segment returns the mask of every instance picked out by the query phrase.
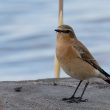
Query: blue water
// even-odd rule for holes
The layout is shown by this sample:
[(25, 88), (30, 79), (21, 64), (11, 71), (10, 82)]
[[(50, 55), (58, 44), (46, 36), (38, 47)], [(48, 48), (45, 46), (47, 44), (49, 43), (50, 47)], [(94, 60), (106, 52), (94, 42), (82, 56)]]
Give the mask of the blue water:
[[(55, 44), (56, 34), (53, 30), (57, 27), (58, 17), (58, 1), (54, 0), (0, 0), (0, 80), (19, 80), (34, 79), (47, 78), (54, 77), (54, 64)], [(106, 0), (100, 1), (102, 0), (65, 0), (64, 5), (64, 23), (71, 25), (74, 29), (78, 38), (88, 47), (99, 63), (109, 74), (110, 72), (110, 10), (110, 1)], [(66, 76), (62, 71), (60, 76), (64, 77)]]

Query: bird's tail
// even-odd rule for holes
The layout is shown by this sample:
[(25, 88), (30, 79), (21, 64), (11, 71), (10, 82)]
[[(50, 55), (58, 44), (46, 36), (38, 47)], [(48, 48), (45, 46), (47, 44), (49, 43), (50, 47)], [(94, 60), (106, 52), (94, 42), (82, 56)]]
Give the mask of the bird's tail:
[(105, 79), (107, 80), (103, 80), (106, 82), (110, 84), (110, 79)]

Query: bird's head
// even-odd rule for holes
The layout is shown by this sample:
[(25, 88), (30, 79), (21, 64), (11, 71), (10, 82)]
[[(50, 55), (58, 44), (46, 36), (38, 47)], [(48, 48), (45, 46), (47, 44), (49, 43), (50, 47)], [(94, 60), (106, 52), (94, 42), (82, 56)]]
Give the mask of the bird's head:
[(62, 38), (66, 37), (71, 38), (76, 38), (73, 28), (68, 25), (62, 25), (60, 26), (56, 29), (54, 30), (59, 34), (56, 36), (60, 37), (64, 37)]

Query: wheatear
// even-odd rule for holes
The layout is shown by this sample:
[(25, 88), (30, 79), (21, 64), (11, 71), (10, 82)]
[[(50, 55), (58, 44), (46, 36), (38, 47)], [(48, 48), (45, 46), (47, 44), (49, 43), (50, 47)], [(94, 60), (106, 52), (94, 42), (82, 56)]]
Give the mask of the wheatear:
[[(63, 98), (63, 100), (65, 100), (69, 102), (84, 102), (87, 100), (83, 99), (82, 98), (82, 97), (89, 83), (89, 79), (95, 77), (103, 79), (105, 81), (110, 84), (110, 75), (107, 73), (102, 69), (94, 58), (86, 47), (77, 39), (73, 29), (70, 26), (66, 25), (62, 25), (58, 27), (59, 28), (55, 30), (57, 33), (57, 40), (56, 55), (59, 62), (61, 66), (66, 73), (73, 78), (80, 80), (80, 81), (75, 91), (71, 97), (69, 98)], [(75, 97), (75, 94), (78, 89), (80, 85), (83, 80), (87, 80), (87, 82), (82, 93), (80, 97)]]

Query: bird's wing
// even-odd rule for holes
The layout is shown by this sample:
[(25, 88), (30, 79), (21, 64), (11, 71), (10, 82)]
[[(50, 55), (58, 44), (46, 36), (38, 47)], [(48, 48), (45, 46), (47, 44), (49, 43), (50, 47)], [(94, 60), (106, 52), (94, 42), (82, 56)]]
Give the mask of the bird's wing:
[(94, 58), (89, 51), (81, 42), (77, 40), (77, 41), (72, 43), (72, 47), (76, 49), (76, 51), (80, 54), (80, 58), (84, 61), (85, 61), (95, 68), (96, 69), (98, 70), (107, 77), (110, 77), (110, 75), (107, 73), (102, 69)]

